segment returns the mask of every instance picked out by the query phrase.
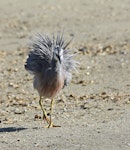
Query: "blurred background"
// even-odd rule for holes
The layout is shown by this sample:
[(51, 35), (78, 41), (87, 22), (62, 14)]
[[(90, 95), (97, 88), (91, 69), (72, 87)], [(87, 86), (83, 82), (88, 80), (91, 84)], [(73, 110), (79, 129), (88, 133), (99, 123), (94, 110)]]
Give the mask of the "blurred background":
[[(38, 147), (42, 149), (82, 149), (119, 150), (126, 150), (130, 145), (130, 126), (129, 122), (130, 112), (130, 41), (130, 0), (45, 0), (0, 0), (0, 126), (0, 148), (5, 149), (9, 147), (9, 149), (23, 149), (34, 149), (34, 147)], [(50, 36), (64, 31), (65, 40), (73, 39), (69, 47), (76, 54), (75, 59), (80, 63), (77, 72), (73, 72), (73, 78), (71, 84), (62, 91), (56, 99), (56, 105), (54, 111), (54, 123), (63, 126), (59, 129), (53, 129), (48, 131), (43, 129), (43, 124), (41, 120), (41, 110), (38, 103), (39, 97), (38, 92), (32, 88), (33, 77), (25, 70), (24, 65), (26, 61), (28, 53), (28, 44), (30, 40), (37, 33), (46, 34)], [(45, 107), (49, 112), (50, 106), (50, 100), (44, 100)]]
[(0, 0), (0, 42), (1, 48), (7, 49), (11, 49), (15, 46), (20, 46), (26, 45), (27, 39), (28, 37), (37, 32), (50, 34), (55, 33), (59, 31), (64, 31), (66, 36), (74, 37), (74, 42), (77, 44), (85, 43), (89, 44), (100, 43), (119, 43), (123, 41), (130, 41), (130, 30), (129, 26), (130, 22), (130, 4), (129, 0), (120, 1), (112, 0), (107, 1), (103, 0), (95, 0), (91, 1), (87, 0), (80, 0), (82, 1), (76, 0), (71, 1), (69, 0), (59, 0), (61, 1), (53, 0), (27, 0), (29, 1), (23, 0), (22, 1), (16, 0), (8, 0), (6, 1)]

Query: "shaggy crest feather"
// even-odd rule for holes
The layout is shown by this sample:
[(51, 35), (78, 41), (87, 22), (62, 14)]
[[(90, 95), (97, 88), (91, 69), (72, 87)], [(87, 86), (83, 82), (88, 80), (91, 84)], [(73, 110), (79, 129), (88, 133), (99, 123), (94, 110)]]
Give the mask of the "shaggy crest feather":
[(65, 79), (66, 84), (68, 84), (71, 79), (71, 71), (75, 69), (76, 67), (76, 63), (73, 59), (74, 54), (71, 53), (71, 50), (68, 50), (67, 48), (71, 41), (67, 42), (64, 41), (63, 34), (59, 34), (55, 37), (53, 34), (52, 41), (48, 36), (44, 35), (38, 34), (35, 40), (31, 42), (30, 47), (30, 49), (29, 56), (25, 65), (26, 70), (27, 70), (35, 75), (35, 74), (39, 74), (40, 72), (44, 72), (47, 68), (51, 68), (52, 66), (52, 62), (54, 49), (57, 45), (58, 46), (63, 49), (63, 59), (61, 64), (63, 69), (64, 69), (65, 75), (66, 76)]
[[(43, 36), (39, 34), (38, 34), (36, 39), (30, 44), (30, 48), (29, 57), (28, 55), (27, 61), (25, 65), (25, 69), (34, 74), (34, 80), (33, 84), (34, 88), (38, 91), (40, 97), (39, 104), (42, 110), (43, 114), (43, 120), (47, 120), (46, 121), (49, 125), (48, 124), (48, 128), (53, 127), (59, 127), (61, 126), (57, 126), (52, 123), (52, 115), (53, 101), (55, 96), (61, 91), (64, 86), (68, 85), (71, 79), (72, 74), (71, 73), (72, 70), (75, 69), (77, 63), (73, 60), (73, 55), (70, 50), (66, 49), (71, 41), (67, 42), (65, 42), (63, 38), (63, 34), (58, 34), (55, 38), (54, 34), (52, 39), (45, 35)], [(45, 98), (52, 98), (51, 103), (50, 116), (50, 120), (48, 117), (43, 105), (42, 101), (42, 97)]]

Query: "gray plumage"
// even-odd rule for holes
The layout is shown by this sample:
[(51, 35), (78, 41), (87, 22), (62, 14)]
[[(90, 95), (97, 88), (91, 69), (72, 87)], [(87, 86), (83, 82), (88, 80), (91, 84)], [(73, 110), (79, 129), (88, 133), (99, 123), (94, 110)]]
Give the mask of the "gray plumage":
[[(25, 65), (25, 69), (30, 72), (33, 73), (34, 77), (34, 84), (33, 82), (34, 87), (39, 93), (40, 97), (39, 104), (43, 112), (43, 119), (50, 125), (47, 127), (61, 127), (59, 126), (55, 126), (52, 122), (52, 115), (53, 99), (61, 90), (65, 86), (69, 84), (72, 75), (71, 72), (75, 69), (76, 63), (73, 59), (73, 55), (69, 49), (67, 48), (70, 42), (65, 42), (63, 38), (63, 34), (61, 35), (57, 35), (57, 37), (53, 37), (51, 40), (48, 36), (43, 36), (39, 34), (38, 34), (35, 40), (31, 42), (30, 47), (30, 51)], [(50, 120), (48, 117), (42, 102), (42, 97), (45, 98), (52, 98), (51, 103), (51, 107)]]
[[(45, 36), (38, 34), (35, 40), (31, 42), (29, 56), (25, 65), (25, 69), (34, 74), (34, 88), (36, 88), (41, 96), (46, 97), (53, 97), (58, 94), (58, 93), (64, 86), (68, 85), (71, 79), (71, 73), (75, 68), (75, 62), (73, 59), (73, 54), (70, 53), (72, 52), (68, 49), (67, 48), (70, 43), (71, 42), (65, 42), (63, 38), (63, 34), (61, 35), (57, 35), (57, 37), (53, 37), (51, 40), (48, 36), (45, 35)], [(54, 90), (52, 89), (57, 87), (54, 87), (59, 85), (60, 86), (60, 89), (57, 88), (55, 92), (51, 92), (50, 90)], [(62, 83), (57, 83), (58, 85), (55, 85), (55, 81), (56, 81), (58, 80)], [(44, 90), (48, 87), (46, 86), (50, 86), (48, 88), (50, 89), (46, 90)]]

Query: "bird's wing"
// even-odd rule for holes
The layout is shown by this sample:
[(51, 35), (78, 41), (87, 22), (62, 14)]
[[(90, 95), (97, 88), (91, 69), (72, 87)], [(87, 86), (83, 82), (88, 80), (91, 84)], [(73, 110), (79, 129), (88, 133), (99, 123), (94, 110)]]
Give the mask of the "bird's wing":
[(73, 59), (73, 54), (71, 54), (69, 50), (64, 50), (63, 57), (63, 64), (62, 62), (63, 67), (65, 74), (64, 72), (65, 77), (64, 86), (66, 86), (70, 83), (72, 76), (72, 71), (75, 70), (76, 66), (76, 63)]
[(52, 58), (52, 43), (48, 36), (46, 36), (38, 35), (36, 39), (37, 40), (32, 41), (30, 45), (30, 49), (31, 49), (29, 53), (29, 55), (27, 61), (25, 65), (25, 69), (34, 74), (39, 73), (45, 69), (49, 67), (50, 67)]

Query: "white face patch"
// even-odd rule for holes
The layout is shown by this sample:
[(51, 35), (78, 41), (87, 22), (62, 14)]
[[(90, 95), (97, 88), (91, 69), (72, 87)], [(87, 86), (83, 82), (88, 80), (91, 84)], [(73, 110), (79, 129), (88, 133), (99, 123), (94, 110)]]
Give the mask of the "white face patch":
[(61, 62), (63, 59), (63, 49), (61, 47), (57, 46), (54, 48), (54, 53), (56, 56), (57, 57), (60, 59)]
[(59, 52), (60, 59), (63, 60), (63, 49), (61, 48)]

